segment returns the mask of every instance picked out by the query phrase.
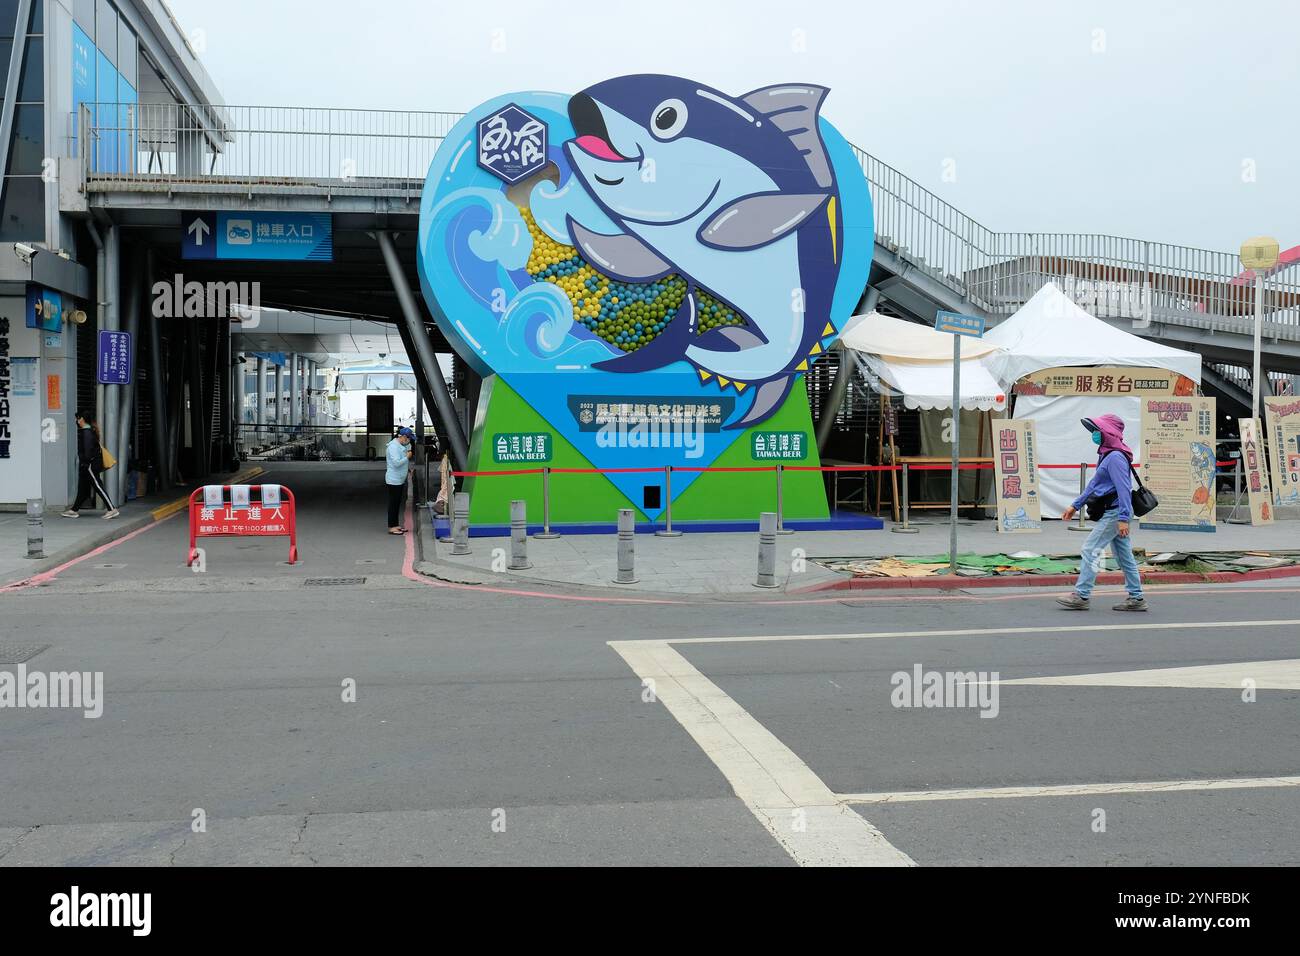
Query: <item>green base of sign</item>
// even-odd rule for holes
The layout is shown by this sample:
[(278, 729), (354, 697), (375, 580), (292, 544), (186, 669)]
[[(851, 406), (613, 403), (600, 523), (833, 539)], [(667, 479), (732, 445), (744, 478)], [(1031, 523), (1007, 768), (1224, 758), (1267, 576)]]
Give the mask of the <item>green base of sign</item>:
[[(492, 472), (541, 468), (589, 468), (594, 466), (497, 375), (484, 378), (469, 455), (471, 471)], [(758, 472), (715, 472), (698, 475), (673, 501), (673, 522), (756, 520), (760, 512), (776, 510), (776, 475), (770, 471)], [(597, 474), (552, 474), (550, 481), (550, 520), (552, 524), (614, 522), (619, 509), (634, 508), (638, 522), (653, 520), (642, 511), (642, 500), (632, 501), (605, 476)], [(755, 458), (755, 435), (765, 436), (760, 445), (767, 446), (770, 435), (801, 433), (806, 457), (783, 459), (785, 465), (819, 465), (807, 395), (800, 379), (779, 411), (759, 427), (745, 430), (709, 467), (717, 468), (774, 466), (776, 460)], [(507, 524), (511, 500), (526, 500), (529, 524), (542, 523), (542, 476), (538, 474), (492, 475), (465, 479), (460, 489), (470, 494), (470, 524)], [(822, 473), (786, 470), (783, 479), (783, 519), (825, 519), (829, 515)], [(528, 460), (524, 436), (548, 435), (549, 460)], [(644, 474), (645, 485), (663, 487), (662, 475)], [(504, 461), (497, 457), (498, 442), (504, 436), (507, 443)], [(509, 444), (513, 436), (520, 436), (520, 453)], [(663, 513), (652, 512), (659, 521)], [(683, 479), (678, 473), (674, 486)]]

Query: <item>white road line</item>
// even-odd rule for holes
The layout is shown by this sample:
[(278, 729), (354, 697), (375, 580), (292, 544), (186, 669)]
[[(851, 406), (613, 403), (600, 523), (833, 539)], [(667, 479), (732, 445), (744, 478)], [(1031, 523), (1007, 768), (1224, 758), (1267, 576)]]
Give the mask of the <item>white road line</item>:
[(800, 866), (855, 865), (884, 866), (912, 866), (914, 861), (887, 841), (874, 826), (835, 797), (828, 787), (791, 750), (664, 641), (616, 641), (608, 643), (643, 681), (652, 680), (655, 695), (713, 761), (745, 805)]
[(1040, 627), (1010, 627), (846, 633), (699, 637), (689, 638), (670, 638), (661, 642), (675, 645), (692, 644), (751, 643), (795, 641), (816, 641), (932, 637), (977, 636), (1000, 636), (1030, 634), (1052, 634), (1111, 631), (1176, 630), (1187, 631), (1209, 629), (1255, 627), (1300, 627), (1300, 619), (1202, 622), (1154, 622), (1130, 624), (1090, 624)]
[(1300, 690), (1300, 659), (1221, 663), (1217, 664), (1057, 676), (1045, 676), (998, 681), (1002, 684), (1021, 685), (1094, 686), (1241, 689), (1249, 679), (1258, 689)]
[(1266, 777), (1140, 782), (1128, 782), (1016, 787), (982, 788), (847, 794), (836, 795), (845, 804), (887, 804), (909, 802), (1067, 796), (1112, 795), (1262, 788), (1300, 787), (1300, 776)]

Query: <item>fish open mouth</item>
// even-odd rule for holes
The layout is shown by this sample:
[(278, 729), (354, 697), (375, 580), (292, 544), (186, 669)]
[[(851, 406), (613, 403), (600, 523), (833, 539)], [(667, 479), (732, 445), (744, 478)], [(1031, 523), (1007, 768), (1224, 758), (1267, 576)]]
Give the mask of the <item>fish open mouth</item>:
[(599, 106), (593, 98), (586, 94), (579, 93), (571, 97), (568, 108), (569, 116), (576, 135), (573, 141), (576, 146), (593, 157), (609, 162), (632, 162), (632, 158), (624, 156), (613, 147), (609, 133)]

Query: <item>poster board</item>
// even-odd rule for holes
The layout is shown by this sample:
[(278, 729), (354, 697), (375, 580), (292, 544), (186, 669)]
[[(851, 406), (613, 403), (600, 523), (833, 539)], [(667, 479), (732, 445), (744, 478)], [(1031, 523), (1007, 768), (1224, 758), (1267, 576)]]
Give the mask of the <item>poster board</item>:
[(1038, 457), (1034, 421), (1030, 419), (995, 419), (992, 424), (995, 442), (994, 455), (996, 508), (999, 533), (1032, 533), (1041, 531), (1041, 512), (1038, 485)]
[(1216, 402), (1214, 398), (1187, 396), (1163, 398), (1145, 397), (1141, 399), (1141, 447), (1139, 453), (1142, 480), (1159, 499), (1160, 506), (1140, 520), (1143, 529), (1177, 530), (1215, 532), (1216, 528), (1215, 458), (1215, 420)]
[(1192, 396), (1196, 387), (1190, 378), (1174, 371), (1156, 368), (1121, 366), (1079, 366), (1042, 369), (1022, 377), (1014, 386), (1013, 393), (1019, 395), (1071, 396)]
[(1272, 488), (1274, 508), (1300, 504), (1300, 398), (1293, 396), (1264, 398), (1267, 439), (1271, 462)]
[(1239, 434), (1241, 439), (1242, 473), (1246, 487), (1252, 525), (1272, 524), (1274, 519), (1272, 495), (1268, 472), (1265, 461), (1264, 446), (1259, 420), (1242, 418), (1239, 422)]

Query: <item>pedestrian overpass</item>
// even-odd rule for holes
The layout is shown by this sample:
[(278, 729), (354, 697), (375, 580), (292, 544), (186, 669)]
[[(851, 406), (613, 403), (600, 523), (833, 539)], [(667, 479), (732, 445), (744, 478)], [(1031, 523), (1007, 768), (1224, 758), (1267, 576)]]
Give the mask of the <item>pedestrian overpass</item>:
[[(457, 416), (434, 354), (451, 351), (417, 293), (415, 241), (423, 180), (432, 156), (462, 114), (282, 107), (197, 107), (173, 104), (103, 105), (70, 118), (84, 133), (60, 168), (60, 207), (65, 212), (123, 228), (160, 258), (154, 272), (169, 276), (190, 212), (218, 210), (331, 213), (334, 228), (334, 259), (327, 263), (185, 261), (186, 280), (257, 280), (265, 306), (325, 315), (344, 315), (395, 324), (454, 458), (465, 461), (464, 415)], [(875, 307), (927, 322), (938, 308), (983, 314), (993, 323), (1015, 311), (1048, 281), (1061, 284), (1090, 312), (1127, 330), (1202, 353), (1215, 383), (1230, 391), (1248, 388), (1238, 370), (1251, 364), (1256, 294), (1232, 253), (1098, 234), (995, 231), (977, 222), (897, 170), (855, 147), (874, 202), (876, 241), (871, 273), (862, 276), (862, 308)], [(1273, 373), (1300, 374), (1300, 269), (1270, 278), (1263, 302), (1264, 368)]]

